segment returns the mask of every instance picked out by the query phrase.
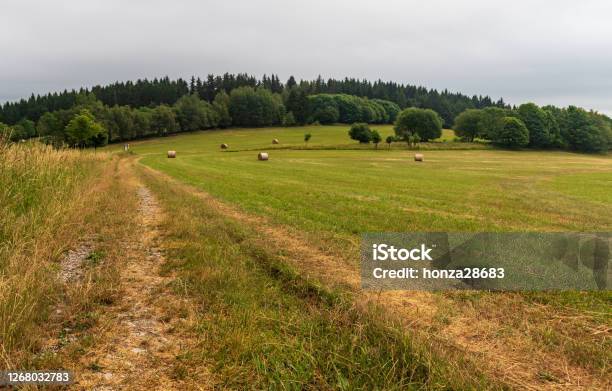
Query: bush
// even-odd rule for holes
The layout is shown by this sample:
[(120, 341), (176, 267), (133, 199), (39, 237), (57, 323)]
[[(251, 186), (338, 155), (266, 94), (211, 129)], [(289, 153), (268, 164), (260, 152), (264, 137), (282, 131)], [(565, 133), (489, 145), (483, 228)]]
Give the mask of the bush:
[(497, 133), (493, 142), (501, 146), (512, 148), (517, 148), (526, 146), (529, 142), (529, 132), (525, 124), (520, 119), (512, 117), (505, 117), (503, 120), (503, 126)]
[(18, 124), (11, 127), (7, 127), (7, 129), (10, 134), (10, 140), (14, 142), (20, 141), (20, 140), (28, 138), (28, 136), (27, 132), (24, 128), (23, 126)]
[(351, 139), (359, 141), (359, 143), (369, 143), (372, 139), (372, 132), (367, 124), (363, 123), (354, 123), (351, 127), (349, 131), (349, 135)]
[(412, 135), (418, 135), (421, 141), (427, 141), (441, 137), (442, 133), (442, 119), (436, 112), (430, 109), (409, 108), (400, 112), (396, 120), (394, 129), (397, 136), (406, 139)]

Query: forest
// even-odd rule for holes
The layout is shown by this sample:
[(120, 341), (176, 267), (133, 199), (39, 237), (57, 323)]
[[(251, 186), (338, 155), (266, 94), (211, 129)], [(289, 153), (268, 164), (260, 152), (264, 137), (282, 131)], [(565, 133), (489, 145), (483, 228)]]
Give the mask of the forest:
[[(400, 112), (409, 108), (426, 110), (438, 127), (453, 128), (461, 141), (489, 141), (504, 147), (527, 147), (541, 149), (565, 149), (586, 152), (606, 152), (612, 144), (612, 119), (602, 114), (571, 106), (564, 108), (549, 106), (539, 107), (531, 102), (512, 108), (501, 99), (494, 101), (488, 96), (471, 96), (379, 80), (375, 82), (346, 78), (342, 80), (317, 78), (311, 81), (297, 80), (292, 76), (284, 83), (275, 75), (258, 78), (245, 74), (226, 74), (222, 76), (209, 75), (204, 81), (193, 76), (189, 82), (182, 79), (172, 80), (166, 77), (160, 79), (117, 82), (109, 85), (47, 94), (4, 104), (0, 109), (0, 131), (10, 134), (13, 141), (37, 137), (50, 144), (87, 147), (176, 133), (217, 128), (238, 127), (293, 126), (308, 124), (358, 123), (373, 124), (397, 123)], [(432, 139), (415, 129), (399, 133), (413, 141)]]

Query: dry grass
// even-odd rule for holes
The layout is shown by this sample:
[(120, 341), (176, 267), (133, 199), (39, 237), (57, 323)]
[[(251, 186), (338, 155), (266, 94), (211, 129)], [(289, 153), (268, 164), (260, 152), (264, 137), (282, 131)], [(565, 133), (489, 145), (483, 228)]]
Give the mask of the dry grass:
[(49, 147), (32, 143), (16, 145), (0, 142), (0, 236), (0, 359), (3, 367), (14, 367), (31, 358), (33, 353), (40, 348), (45, 332), (38, 326), (48, 316), (53, 304), (62, 292), (61, 285), (57, 278), (58, 261), (65, 250), (77, 243), (87, 204), (86, 191), (108, 155), (87, 153), (70, 150), (54, 150)]

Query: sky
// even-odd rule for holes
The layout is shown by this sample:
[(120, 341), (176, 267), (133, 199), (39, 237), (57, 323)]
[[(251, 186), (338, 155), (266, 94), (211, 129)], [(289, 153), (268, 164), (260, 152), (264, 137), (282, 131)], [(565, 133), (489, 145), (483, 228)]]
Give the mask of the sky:
[(606, 0), (518, 0), (508, 1), (486, 0), (369, 0), (225, 0), (221, 1), (157, 0), (0, 0), (0, 102), (27, 97), (32, 93), (43, 93), (112, 82), (166, 76), (173, 78), (243, 72), (258, 76), (275, 73), (284, 81), (292, 74), (298, 79), (353, 77), (394, 81), (465, 93), (487, 95), (514, 104), (531, 101), (541, 105), (550, 104), (565, 106), (572, 104), (612, 115), (612, 1)]

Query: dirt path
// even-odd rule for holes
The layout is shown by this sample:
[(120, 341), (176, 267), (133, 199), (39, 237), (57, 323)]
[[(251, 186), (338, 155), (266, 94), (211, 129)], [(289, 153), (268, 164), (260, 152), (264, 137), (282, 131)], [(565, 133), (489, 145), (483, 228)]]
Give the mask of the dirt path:
[(80, 359), (82, 367), (75, 371), (77, 379), (74, 389), (101, 390), (167, 390), (206, 389), (211, 388), (209, 375), (203, 371), (185, 376), (190, 370), (181, 366), (179, 355), (198, 342), (196, 338), (190, 331), (193, 309), (189, 301), (174, 294), (171, 287), (172, 277), (160, 275), (160, 267), (164, 262), (164, 256), (159, 248), (160, 232), (158, 226), (162, 217), (162, 212), (155, 198), (150, 191), (128, 172), (129, 168), (124, 167), (123, 175), (127, 175), (130, 189), (137, 192), (139, 205), (135, 231), (121, 244), (124, 248), (125, 260), (120, 274), (121, 298), (107, 309), (100, 324), (95, 346)]
[[(466, 360), (493, 378), (499, 379), (518, 389), (540, 390), (545, 389), (607, 389), (612, 386), (606, 377), (599, 377), (589, 370), (571, 363), (571, 358), (558, 351), (547, 351), (539, 348), (533, 340), (538, 334), (529, 334), (540, 322), (547, 327), (548, 323), (544, 323), (558, 316), (553, 309), (540, 305), (535, 308), (522, 300), (518, 294), (496, 295), (484, 310), (469, 303), (459, 303), (446, 297), (427, 292), (389, 291), (383, 292), (361, 291), (358, 265), (350, 265), (341, 259), (319, 250), (292, 229), (274, 224), (264, 217), (247, 213), (234, 206), (218, 200), (200, 189), (184, 184), (165, 174), (147, 167), (149, 171), (207, 202), (214, 209), (227, 216), (255, 227), (263, 244), (281, 250), (283, 259), (297, 268), (302, 274), (319, 280), (329, 285), (346, 287), (355, 293), (358, 304), (372, 303), (383, 306), (416, 334), (421, 335), (423, 343), (452, 360)], [(457, 377), (461, 371), (470, 371), (457, 365)], [(519, 319), (522, 329), (512, 326)]]

